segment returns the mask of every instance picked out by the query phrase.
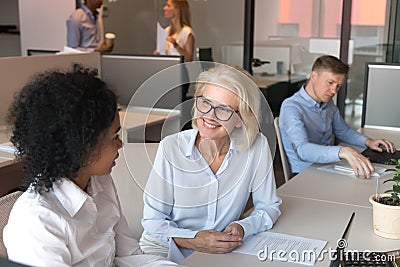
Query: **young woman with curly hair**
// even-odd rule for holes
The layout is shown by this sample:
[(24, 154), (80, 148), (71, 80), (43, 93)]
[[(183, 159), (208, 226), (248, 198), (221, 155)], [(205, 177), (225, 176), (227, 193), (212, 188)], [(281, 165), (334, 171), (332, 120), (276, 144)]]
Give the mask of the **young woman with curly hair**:
[(120, 266), (151, 266), (172, 264), (159, 257), (144, 255), (129, 231), (127, 222), (122, 212), (115, 186), (110, 174), (118, 155), (118, 150), (123, 146), (119, 136), (120, 122), (117, 108), (116, 97), (103, 81), (96, 77), (97, 72), (77, 65), (70, 71), (51, 71), (39, 75), (25, 86), (13, 102), (10, 115), (13, 133), (11, 140), (17, 150), (16, 157), (22, 161), (28, 179), (29, 187), (16, 202), (11, 212), (8, 223), (4, 230), (4, 241), (10, 260), (33, 266), (110, 266), (115, 263)]

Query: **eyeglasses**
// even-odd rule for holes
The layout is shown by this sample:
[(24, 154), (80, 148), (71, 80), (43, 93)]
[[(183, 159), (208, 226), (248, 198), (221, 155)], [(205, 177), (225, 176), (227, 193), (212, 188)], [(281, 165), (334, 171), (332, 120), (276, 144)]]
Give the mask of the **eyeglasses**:
[(221, 121), (227, 121), (231, 118), (233, 114), (238, 112), (227, 106), (222, 105), (216, 106), (213, 105), (210, 100), (206, 98), (203, 96), (199, 96), (197, 97), (196, 98), (196, 109), (200, 112), (204, 114), (205, 114), (209, 113), (213, 108), (214, 110), (214, 114), (217, 119)]

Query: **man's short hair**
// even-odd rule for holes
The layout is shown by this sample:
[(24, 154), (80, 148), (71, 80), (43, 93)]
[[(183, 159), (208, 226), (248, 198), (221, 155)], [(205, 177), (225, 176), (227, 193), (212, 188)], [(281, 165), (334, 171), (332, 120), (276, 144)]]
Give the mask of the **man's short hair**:
[(328, 55), (323, 55), (316, 59), (312, 67), (312, 71), (316, 71), (318, 72), (323, 70), (327, 70), (333, 73), (338, 74), (343, 74), (347, 75), (349, 71), (349, 65), (341, 61), (341, 60), (334, 56)]

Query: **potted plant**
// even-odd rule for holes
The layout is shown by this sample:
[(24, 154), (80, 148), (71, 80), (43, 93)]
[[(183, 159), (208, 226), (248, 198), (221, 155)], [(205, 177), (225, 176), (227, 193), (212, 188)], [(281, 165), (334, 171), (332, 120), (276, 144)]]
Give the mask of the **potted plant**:
[[(373, 207), (373, 220), (374, 232), (378, 235), (387, 238), (396, 239), (400, 239), (400, 159), (396, 161), (395, 169), (389, 169), (386, 171), (393, 171), (394, 173), (393, 177), (384, 181), (383, 183), (393, 183), (392, 188), (379, 195), (378, 193), (370, 197), (369, 200)], [(379, 182), (376, 184), (379, 185)], [(377, 192), (379, 191), (377, 188)]]

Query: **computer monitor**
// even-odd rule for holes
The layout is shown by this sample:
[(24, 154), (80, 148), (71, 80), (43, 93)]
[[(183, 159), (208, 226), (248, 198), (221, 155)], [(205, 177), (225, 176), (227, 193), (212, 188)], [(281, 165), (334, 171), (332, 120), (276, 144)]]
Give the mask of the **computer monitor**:
[(386, 63), (366, 62), (365, 73), (363, 100), (362, 122), (361, 126), (364, 127), (395, 130), (400, 130), (400, 120), (398, 104), (400, 97), (400, 64), (390, 63)]
[[(172, 109), (176, 107), (181, 103), (183, 99), (181, 86), (174, 86), (178, 84), (180, 85), (182, 80), (182, 69), (175, 65), (183, 63), (183, 56), (159, 56), (117, 55), (101, 55), (101, 76), (108, 85), (117, 95), (119, 104), (128, 106), (128, 104), (136, 106)], [(148, 79), (154, 78), (157, 73), (157, 79)], [(168, 68), (174, 66), (174, 68)]]

